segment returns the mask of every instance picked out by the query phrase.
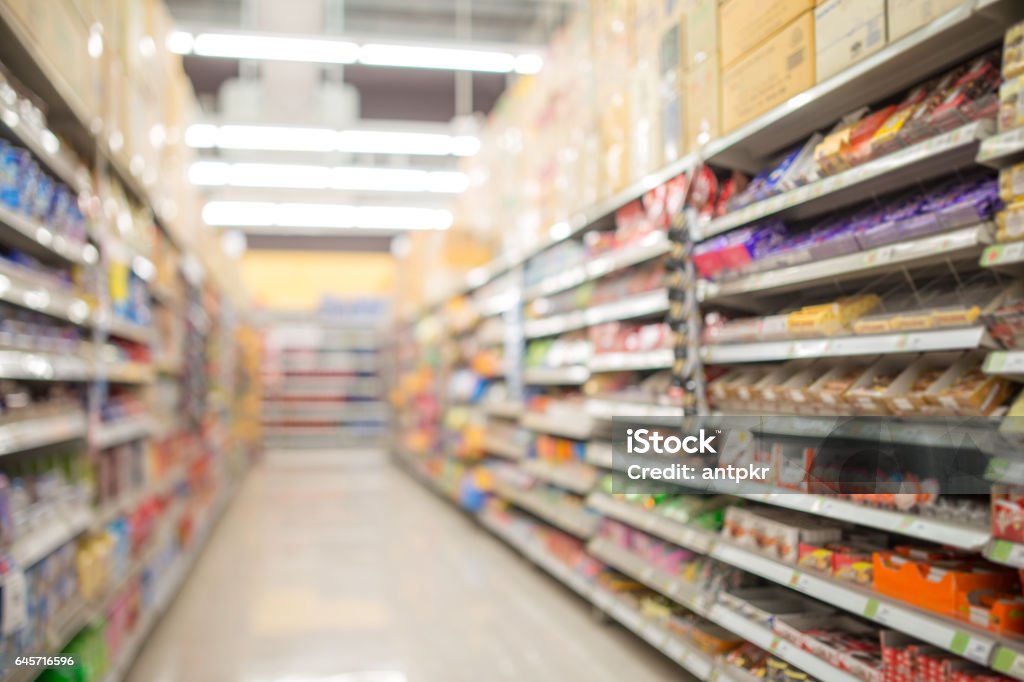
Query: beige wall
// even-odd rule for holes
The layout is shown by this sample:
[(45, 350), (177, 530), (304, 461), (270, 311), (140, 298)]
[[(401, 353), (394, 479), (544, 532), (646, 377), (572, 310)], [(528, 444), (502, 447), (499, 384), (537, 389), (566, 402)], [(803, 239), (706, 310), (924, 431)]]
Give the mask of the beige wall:
[(300, 251), (248, 251), (241, 261), (242, 279), (254, 305), (277, 309), (298, 310), (316, 308), (323, 296), (350, 297), (381, 295), (388, 296), (393, 295), (396, 264), (391, 254)]

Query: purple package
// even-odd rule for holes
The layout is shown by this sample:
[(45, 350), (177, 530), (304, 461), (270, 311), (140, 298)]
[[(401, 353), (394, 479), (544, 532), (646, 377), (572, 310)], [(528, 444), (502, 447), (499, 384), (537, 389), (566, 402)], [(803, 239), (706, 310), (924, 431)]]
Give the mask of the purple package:
[(995, 213), (1001, 208), (1001, 202), (998, 195), (998, 182), (993, 179), (979, 184), (936, 209), (935, 214), (943, 229), (954, 229), (971, 225), (990, 220)]
[(768, 223), (750, 226), (727, 235), (727, 243), (719, 253), (724, 268), (735, 271), (740, 271), (749, 263), (763, 256), (774, 246), (782, 242), (786, 236), (786, 227), (782, 222), (776, 220)]
[(840, 223), (815, 232), (809, 245), (810, 259), (818, 260), (838, 257), (859, 251), (861, 247), (857, 239), (853, 223)]

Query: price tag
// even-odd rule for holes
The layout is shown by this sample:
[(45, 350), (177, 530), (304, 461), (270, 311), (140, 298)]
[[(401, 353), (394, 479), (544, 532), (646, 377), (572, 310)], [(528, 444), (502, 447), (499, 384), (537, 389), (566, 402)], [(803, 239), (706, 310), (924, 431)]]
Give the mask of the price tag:
[(1024, 372), (1024, 353), (1008, 352), (1003, 356), (1005, 359), (1002, 366), (1002, 371), (1007, 372)]
[(965, 657), (982, 665), (987, 665), (993, 647), (993, 643), (987, 642), (972, 638), (969, 642), (964, 653)]
[(1024, 656), (1004, 647), (999, 647), (997, 650), (992, 662), (992, 668), (999, 672), (1003, 673), (1018, 679), (1024, 679)]

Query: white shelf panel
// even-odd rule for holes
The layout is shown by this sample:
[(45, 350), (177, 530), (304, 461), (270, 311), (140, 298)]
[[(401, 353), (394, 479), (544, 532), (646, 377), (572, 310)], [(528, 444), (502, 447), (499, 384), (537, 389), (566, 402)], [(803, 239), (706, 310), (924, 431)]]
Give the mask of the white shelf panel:
[(854, 203), (883, 192), (914, 185), (925, 179), (939, 176), (973, 163), (980, 141), (991, 134), (994, 125), (991, 119), (971, 123), (894, 153), (863, 164), (849, 170), (750, 205), (702, 225), (695, 225), (691, 232), (695, 240), (703, 240), (741, 226), (775, 215), (792, 214), (800, 217)]
[(499, 480), (495, 482), (494, 489), (496, 494), (510, 502), (532, 513), (564, 531), (582, 538), (588, 538), (595, 532), (599, 519), (586, 513), (583, 509), (552, 502), (542, 495), (532, 490), (523, 490)]
[(584, 494), (590, 492), (597, 483), (597, 472), (593, 467), (580, 463), (569, 463), (558, 465), (536, 459), (528, 459), (523, 461), (521, 468), (531, 475), (544, 480), (556, 486), (578, 494)]
[(87, 433), (87, 418), (84, 410), (71, 410), (63, 413), (29, 418), (0, 425), (0, 456), (85, 437)]
[(670, 251), (671, 245), (665, 232), (652, 232), (636, 244), (599, 255), (580, 264), (569, 267), (540, 281), (527, 289), (524, 293), (524, 300), (528, 301), (543, 296), (548, 296), (568, 290), (611, 273), (654, 259)]
[(95, 375), (92, 364), (81, 358), (70, 356), (28, 352), (16, 350), (0, 350), (0, 378), (42, 381), (90, 381)]
[(977, 157), (978, 163), (995, 168), (1004, 168), (1018, 163), (1024, 159), (1024, 127), (996, 134), (990, 137), (982, 142)]
[(524, 383), (534, 385), (563, 385), (567, 386), (584, 384), (590, 377), (589, 369), (584, 366), (567, 366), (555, 368), (529, 368), (524, 371)]
[(54, 235), (48, 228), (32, 219), (14, 211), (5, 205), (0, 205), (0, 241), (45, 260), (86, 266), (98, 263), (98, 252), (94, 246), (87, 244), (82, 245), (70, 242), (61, 235)]
[(589, 464), (605, 468), (611, 468), (613, 464), (613, 454), (612, 443), (608, 441), (598, 440), (590, 440), (585, 445), (585, 461)]
[(526, 458), (527, 454), (527, 448), (511, 440), (499, 438), (494, 436), (486, 435), (483, 444), (484, 451), (492, 455), (514, 460), (522, 460)]
[(16, 268), (0, 261), (0, 300), (80, 326), (90, 324), (92, 312), (87, 302), (67, 291), (48, 282), (40, 280), (20, 271)]
[(603, 493), (594, 493), (587, 497), (587, 505), (606, 516), (617, 519), (653, 535), (700, 553), (708, 553), (717, 542), (717, 534), (692, 528), (661, 515), (648, 512), (644, 509), (628, 503), (617, 500)]
[(1019, 379), (1024, 378), (1024, 351), (995, 351), (989, 353), (983, 366), (983, 370), (988, 374), (992, 375), (996, 375)]
[(92, 527), (93, 521), (92, 509), (87, 508), (70, 509), (58, 514), (47, 523), (34, 528), (11, 545), (10, 552), (19, 568), (28, 568), (71, 541), (84, 531)]
[(526, 411), (521, 418), (522, 426), (532, 431), (550, 434), (576, 440), (586, 440), (593, 434), (594, 425), (589, 415), (585, 413), (582, 404), (578, 410), (566, 409), (555, 409), (552, 414)]
[(733, 296), (740, 296), (755, 293), (780, 293), (801, 288), (814, 283), (838, 281), (864, 276), (874, 276), (905, 267), (925, 265), (963, 257), (979, 257), (984, 245), (992, 242), (993, 224), (985, 223), (919, 239), (880, 247), (834, 258), (830, 258), (751, 275), (724, 282), (700, 281), (698, 289), (698, 299), (710, 302)]
[(522, 403), (507, 400), (503, 401), (490, 401), (485, 400), (480, 405), (484, 413), (488, 416), (515, 420), (519, 418), (525, 409)]
[(805, 358), (839, 357), (882, 354), (914, 353), (918, 352), (975, 349), (989, 344), (985, 328), (980, 326), (954, 329), (904, 333), (783, 341), (705, 346), (701, 350), (702, 360), (708, 364), (723, 364), (776, 361)]
[[(1024, 665), (1024, 642), (1009, 640), (967, 623), (918, 609), (856, 585), (795, 567), (734, 544), (715, 534), (693, 529), (686, 529), (698, 539), (692, 545), (686, 536), (680, 536), (678, 540), (668, 537), (661, 531), (668, 526), (662, 521), (641, 521), (639, 516), (617, 515), (614, 507), (593, 499), (592, 506), (631, 525), (637, 520), (636, 526), (653, 534), (819, 600), (841, 609), (899, 631), (907, 633), (925, 642), (957, 654), (984, 665), (989, 665), (1018, 679), (1024, 679), (1024, 667), (1018, 672), (1012, 666), (1018, 655)], [(998, 644), (1007, 653), (995, 654)]]
[(618, 401), (609, 399), (593, 398), (587, 401), (587, 410), (590, 415), (597, 418), (606, 420), (618, 417), (674, 418), (682, 418), (684, 414), (684, 408), (676, 406), (668, 406), (627, 401)]
[(983, 267), (998, 269), (1001, 268), (1012, 268), (1024, 263), (1024, 241), (994, 244), (986, 248), (982, 254), (979, 263)]
[(101, 423), (97, 426), (94, 441), (95, 446), (99, 449), (107, 449), (124, 443), (149, 437), (155, 430), (155, 421), (147, 414), (122, 418), (112, 422)]
[(111, 336), (141, 344), (148, 345), (153, 342), (153, 329), (142, 325), (136, 324), (120, 318), (108, 312), (101, 312), (98, 316), (99, 320), (98, 324)]
[(673, 349), (660, 349), (658, 350), (632, 353), (628, 352), (603, 353), (596, 355), (587, 363), (591, 373), (604, 372), (654, 370), (672, 368), (675, 358)]
[(528, 320), (524, 323), (524, 336), (529, 339), (556, 335), (607, 322), (639, 318), (667, 311), (669, 307), (668, 289), (659, 289), (654, 291), (638, 294), (608, 303), (596, 305), (584, 310), (577, 310), (538, 319)]

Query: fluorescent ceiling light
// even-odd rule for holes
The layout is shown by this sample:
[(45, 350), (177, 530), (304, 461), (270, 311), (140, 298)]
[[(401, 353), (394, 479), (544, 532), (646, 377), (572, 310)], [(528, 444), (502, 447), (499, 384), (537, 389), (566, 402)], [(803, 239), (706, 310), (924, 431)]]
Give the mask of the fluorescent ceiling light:
[(424, 47), (381, 44), (365, 44), (359, 50), (359, 63), (367, 65), (412, 68), (508, 73), (515, 70), (516, 56), (506, 52), (448, 48)]
[[(194, 37), (192, 48), (193, 53), (200, 56), (242, 59), (305, 62), (335, 64), (350, 64), (355, 62), (359, 54), (359, 45), (345, 41), (315, 38), (299, 38), (265, 35), (210, 33), (202, 33)], [(181, 44), (185, 43), (184, 38), (179, 38)]]
[(211, 201), (203, 207), (203, 220), (210, 225), (228, 227), (265, 227), (398, 230), (446, 230), (452, 225), (452, 214), (446, 210), (415, 207), (389, 207), (353, 206), (334, 204), (279, 203), (232, 201)]
[(323, 128), (302, 128), (269, 126), (192, 124), (186, 131), (185, 143), (194, 148), (216, 148), (240, 150), (259, 150), (313, 152), (328, 152), (335, 151), (349, 153), (427, 155), (432, 156), (473, 156), (479, 149), (479, 141), (475, 136), (392, 131), (358, 130), (337, 131)]
[(464, 173), (455, 171), (431, 171), (415, 169), (382, 168), (341, 166), (337, 167), (310, 165), (257, 163), (228, 163), (212, 161), (199, 161), (189, 167), (189, 181), (194, 185), (302, 189), (325, 189), (359, 191), (423, 192), (458, 194), (468, 187), (468, 179)]
[(292, 61), (316, 63), (347, 64), (358, 63), (375, 66), (503, 73), (533, 74), (540, 71), (544, 59), (537, 53), (521, 53), (498, 50), (401, 44), (371, 43), (361, 45), (347, 40), (312, 37), (293, 37), (262, 34), (226, 33), (199, 33), (195, 35), (184, 31), (175, 31), (167, 38), (167, 45), (171, 52), (209, 57), (274, 61)]

